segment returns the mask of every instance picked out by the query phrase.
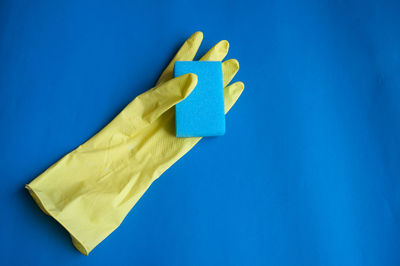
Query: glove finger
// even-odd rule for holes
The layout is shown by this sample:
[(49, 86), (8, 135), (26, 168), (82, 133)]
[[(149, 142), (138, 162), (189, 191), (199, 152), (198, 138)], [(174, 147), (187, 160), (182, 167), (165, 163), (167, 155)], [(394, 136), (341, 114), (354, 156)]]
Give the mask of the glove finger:
[(222, 63), (223, 82), (223, 87), (226, 87), (234, 77), (238, 71), (239, 69), (239, 62), (235, 59), (229, 59), (231, 60), (227, 60)]
[(223, 40), (219, 42), (213, 47), (202, 57), (201, 57), (200, 61), (222, 61), (225, 57), (227, 54), (229, 50), (229, 45), (228, 41), (224, 40)]
[(173, 72), (175, 61), (192, 61), (196, 54), (198, 50), (203, 39), (203, 33), (199, 31), (195, 32), (192, 36), (188, 38), (178, 51), (174, 57), (163, 72), (155, 85), (159, 85), (173, 78)]
[(240, 96), (244, 89), (244, 84), (241, 82), (236, 82), (231, 85), (224, 88), (224, 97), (225, 109), (225, 113), (227, 113), (235, 103)]
[(197, 82), (197, 77), (195, 74), (189, 73), (170, 80), (140, 95), (133, 100), (123, 111), (125, 118), (129, 119), (130, 124), (135, 128), (131, 130), (137, 130), (151, 123), (161, 116), (165, 112), (179, 102), (186, 98), (196, 86)]

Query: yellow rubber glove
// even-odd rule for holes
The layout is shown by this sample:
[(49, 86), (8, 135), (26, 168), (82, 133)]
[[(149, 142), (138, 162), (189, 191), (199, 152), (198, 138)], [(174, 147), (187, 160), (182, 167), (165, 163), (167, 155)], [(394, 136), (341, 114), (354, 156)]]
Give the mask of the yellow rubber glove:
[[(88, 141), (64, 157), (26, 186), (32, 196), (43, 211), (58, 221), (71, 235), (73, 244), (82, 253), (86, 255), (120, 225), (124, 218), (151, 184), (157, 178), (196, 144), (202, 138), (179, 138), (175, 137), (174, 105), (189, 95), (197, 84), (197, 76), (191, 73), (173, 79), (174, 61), (192, 61), (202, 41), (203, 36), (201, 32), (195, 32), (183, 45), (162, 74), (155, 87), (137, 97), (113, 120), (103, 129)], [(225, 100), (225, 111), (227, 112), (239, 97), (245, 86), (240, 82), (227, 86), (237, 72), (239, 67), (237, 60), (228, 60), (222, 63)], [(202, 57), (201, 60), (220, 61), (226, 56), (229, 46), (228, 41), (221, 41)]]

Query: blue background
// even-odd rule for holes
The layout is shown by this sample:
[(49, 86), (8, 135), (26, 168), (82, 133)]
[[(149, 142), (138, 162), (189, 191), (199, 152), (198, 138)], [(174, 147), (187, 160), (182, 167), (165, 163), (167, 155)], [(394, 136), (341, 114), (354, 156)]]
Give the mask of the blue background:
[[(35, 1), (1, 0), (0, 7), (0, 196), (1, 223), (0, 256), (2, 265), (155, 265), (400, 265), (400, 33), (400, 1), (192, 1)], [(222, 38), (229, 40), (232, 46), (228, 58), (237, 58), (242, 66), (235, 80), (242, 80), (246, 86), (244, 93), (227, 117), (226, 136), (204, 140), (155, 182), (117, 230), (86, 257), (74, 249), (66, 232), (52, 219), (41, 212), (23, 187), (61, 157), (95, 134), (138, 94), (152, 87), (159, 75), (183, 41), (197, 30), (205, 31), (205, 40), (201, 50), (205, 51)]]

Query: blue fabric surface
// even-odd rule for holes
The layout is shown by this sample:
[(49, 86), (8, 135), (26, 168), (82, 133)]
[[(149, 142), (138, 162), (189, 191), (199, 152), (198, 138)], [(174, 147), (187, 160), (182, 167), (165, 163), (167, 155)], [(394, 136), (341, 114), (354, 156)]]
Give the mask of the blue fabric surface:
[(225, 124), (224, 101), (223, 90), (222, 69), (221, 62), (181, 61), (176, 61), (174, 69), (174, 76), (177, 77), (189, 73), (193, 73), (197, 75), (198, 82), (195, 88), (189, 96), (184, 100), (176, 105), (176, 137), (192, 137), (219, 136), (225, 134)]
[[(184, 1), (105, 1), (3, 0), (0, 4), (0, 216), (0, 256), (2, 265), (322, 265), (400, 265), (400, 33), (400, 1), (339, 1), (323, 0), (227, 1), (205, 0), (200, 3)], [(230, 40), (229, 58), (238, 58), (241, 68), (236, 79), (245, 82), (245, 91), (226, 119), (226, 136), (204, 140), (155, 182), (117, 230), (86, 257), (74, 250), (67, 233), (54, 221), (42, 213), (23, 187), (53, 163), (97, 132), (137, 95), (151, 87), (183, 41), (198, 29), (205, 33), (203, 52), (222, 39)]]

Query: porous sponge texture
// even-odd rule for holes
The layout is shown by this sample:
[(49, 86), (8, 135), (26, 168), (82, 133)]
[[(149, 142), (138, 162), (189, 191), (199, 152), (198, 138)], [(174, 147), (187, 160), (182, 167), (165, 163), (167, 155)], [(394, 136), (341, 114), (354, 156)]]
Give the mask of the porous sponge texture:
[(176, 137), (199, 137), (220, 136), (225, 134), (225, 124), (224, 103), (223, 88), (222, 65), (220, 61), (176, 61), (174, 69), (174, 76), (177, 77), (189, 73), (193, 73), (197, 75), (198, 79), (197, 85), (188, 97), (176, 105)]

